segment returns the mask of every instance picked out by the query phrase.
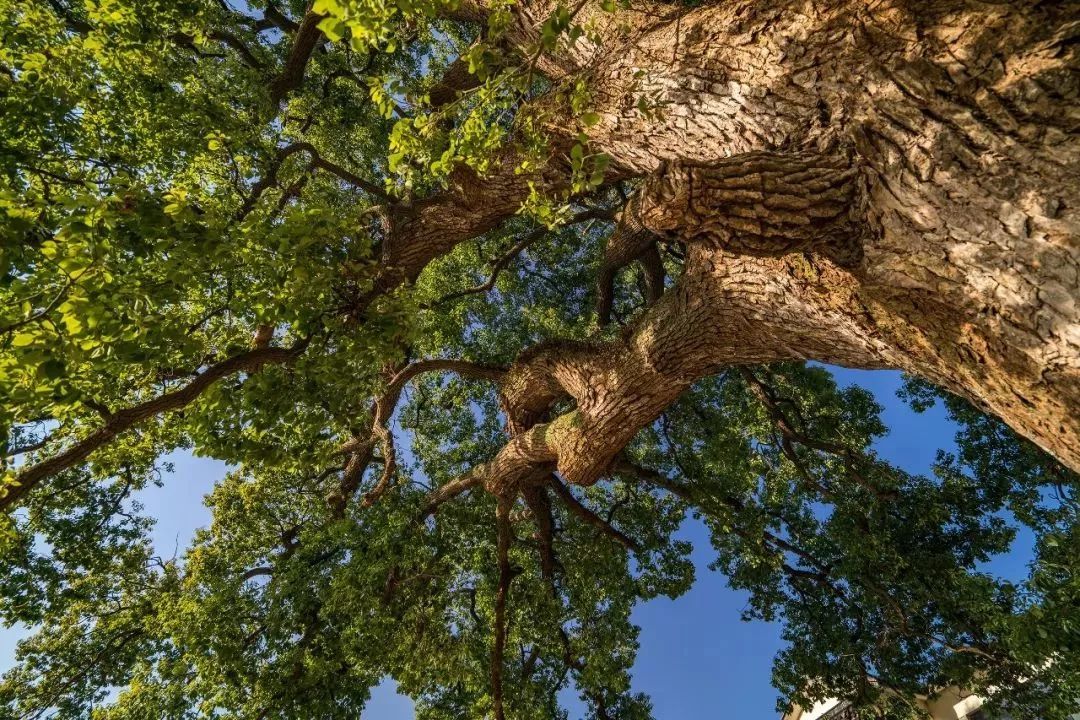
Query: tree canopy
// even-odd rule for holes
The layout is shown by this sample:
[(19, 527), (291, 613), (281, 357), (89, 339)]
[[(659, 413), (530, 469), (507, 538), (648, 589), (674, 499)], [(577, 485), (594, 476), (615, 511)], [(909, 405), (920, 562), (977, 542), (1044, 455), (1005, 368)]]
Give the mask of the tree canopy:
[[(3, 445), (0, 617), (35, 629), (0, 683), (0, 716), (16, 718), (355, 718), (384, 676), (415, 700), (418, 718), (560, 719), (559, 692), (574, 687), (594, 718), (651, 718), (650, 701), (629, 685), (639, 633), (629, 614), (644, 599), (683, 594), (695, 580), (687, 544), (674, 535), (688, 513), (709, 526), (717, 570), (752, 598), (745, 616), (782, 622), (786, 644), (773, 669), (782, 704), (843, 696), (872, 716), (918, 717), (913, 698), (953, 684), (987, 692), (1017, 717), (1065, 718), (1080, 705), (1080, 476), (1000, 420), (925, 379), (910, 378), (905, 395), (916, 410), (941, 402), (961, 428), (955, 454), (940, 454), (932, 476), (912, 475), (880, 459), (872, 445), (887, 429), (867, 391), (838, 387), (827, 368), (798, 358), (844, 363), (849, 354), (735, 352), (731, 363), (697, 356), (669, 314), (697, 298), (684, 281), (697, 245), (636, 220), (648, 216), (647, 172), (591, 134), (607, 122), (602, 67), (564, 60), (645, 23), (633, 0), (554, 2), (443, 0), (0, 0), (0, 441)], [(163, 456), (180, 448), (224, 461), (232, 468), (207, 499), (214, 520), (177, 559), (156, 557), (135, 493), (161, 478)], [(803, 207), (817, 244), (782, 255), (794, 278), (824, 278), (851, 259), (849, 211)], [(1009, 582), (981, 570), (988, 557), (1007, 552), (1020, 526), (1034, 533), (1035, 559), (1025, 582)], [(821, 184), (828, 204), (858, 192), (847, 169), (800, 157), (791, 186)], [(627, 111), (647, 119), (673, 113), (660, 95), (642, 89)], [(587, 403), (612, 388), (644, 388), (608, 416)], [(671, 23), (702, 3), (654, 3)], [(773, 156), (756, 154), (756, 177), (771, 177)], [(746, 247), (760, 241), (773, 237), (757, 224)]]

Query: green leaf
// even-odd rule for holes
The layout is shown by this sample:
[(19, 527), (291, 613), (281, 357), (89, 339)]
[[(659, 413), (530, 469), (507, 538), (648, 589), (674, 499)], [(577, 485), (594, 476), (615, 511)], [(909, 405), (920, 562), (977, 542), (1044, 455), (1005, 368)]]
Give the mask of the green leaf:
[(40, 366), (40, 371), (46, 378), (53, 379), (57, 379), (63, 376), (66, 371), (66, 364), (60, 359), (53, 358), (48, 360)]
[(348, 26), (337, 17), (329, 16), (319, 22), (317, 26), (326, 36), (332, 42), (337, 42), (341, 40), (348, 31)]

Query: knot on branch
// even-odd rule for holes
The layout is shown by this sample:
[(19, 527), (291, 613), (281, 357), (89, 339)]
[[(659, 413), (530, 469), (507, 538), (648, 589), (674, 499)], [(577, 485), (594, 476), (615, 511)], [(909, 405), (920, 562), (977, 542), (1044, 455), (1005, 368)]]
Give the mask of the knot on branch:
[(500, 404), (507, 417), (507, 429), (511, 436), (516, 436), (543, 421), (552, 404), (568, 396), (578, 401), (591, 385), (590, 371), (596, 363), (594, 359), (603, 346), (599, 344), (579, 341), (554, 340), (537, 344), (522, 352), (511, 366), (500, 386)]

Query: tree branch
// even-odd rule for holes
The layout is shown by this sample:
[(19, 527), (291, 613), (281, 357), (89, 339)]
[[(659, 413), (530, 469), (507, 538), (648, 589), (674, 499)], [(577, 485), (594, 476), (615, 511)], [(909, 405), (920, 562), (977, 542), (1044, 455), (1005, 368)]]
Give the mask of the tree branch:
[(86, 268), (76, 276), (69, 276), (64, 285), (56, 294), (52, 300), (42, 309), (23, 319), (10, 324), (4, 328), (0, 328), (0, 335), (7, 334), (19, 328), (37, 321), (45, 317), (59, 306), (62, 300), (66, 297), (69, 290), (75, 283), (89, 268)]
[(306, 152), (312, 157), (312, 166), (328, 171), (348, 183), (384, 201), (391, 199), (383, 188), (322, 157), (312, 144), (305, 142), (297, 142), (282, 150), (283, 157), (302, 151)]
[[(434, 303), (436, 307), (452, 300), (469, 295), (486, 293), (493, 289), (501, 272), (519, 255), (531, 245), (544, 237), (550, 231), (545, 226), (527, 233), (491, 264), (491, 273), (488, 279), (483, 283), (463, 290), (452, 292), (441, 297)], [(567, 222), (565, 226), (571, 226), (591, 219), (609, 219), (610, 215), (605, 211), (597, 209), (590, 209), (577, 214)]]
[(305, 14), (293, 36), (293, 40), (289, 55), (281, 72), (270, 84), (270, 100), (273, 107), (278, 108), (288, 93), (302, 85), (307, 64), (322, 35), (317, 26), (325, 16), (311, 11), (309, 4), (309, 9)]
[(356, 490), (367, 467), (371, 463), (376, 442), (382, 447), (384, 468), (379, 481), (362, 499), (362, 507), (370, 507), (383, 495), (390, 485), (397, 466), (393, 435), (389, 430), (389, 423), (405, 385), (418, 375), (429, 372), (453, 372), (463, 377), (500, 381), (505, 374), (505, 369), (462, 360), (446, 359), (431, 359), (414, 362), (397, 372), (390, 380), (385, 390), (374, 402), (371, 409), (372, 422), (370, 434), (366, 437), (353, 437), (339, 448), (339, 452), (350, 454), (350, 459), (346, 467), (339, 490), (329, 501), (339, 516), (344, 512), (345, 505)]
[(261, 31), (272, 27), (276, 27), (286, 32), (295, 33), (300, 27), (299, 23), (286, 16), (278, 7), (274, 1), (269, 2), (264, 12), (263, 20), (256, 24), (256, 30)]
[(11, 458), (21, 454), (28, 453), (40, 449), (46, 445), (52, 437), (49, 435), (45, 435), (38, 439), (6, 450), (4, 456), (6, 458)]
[(553, 475), (548, 483), (555, 493), (571, 512), (586, 524), (597, 528), (600, 532), (614, 540), (629, 550), (635, 552), (641, 552), (640, 544), (609, 524), (591, 510), (582, 504), (564, 484)]
[(645, 274), (647, 290), (647, 304), (653, 304), (664, 292), (664, 271), (662, 262), (656, 247), (657, 236), (644, 226), (639, 216), (641, 200), (640, 193), (636, 193), (625, 203), (616, 227), (605, 244), (604, 254), (597, 280), (597, 322), (602, 326), (609, 324), (614, 301), (615, 281), (617, 272), (630, 263), (641, 261)]
[(422, 520), (436, 513), (439, 507), (446, 502), (471, 489), (481, 485), (483, 481), (482, 477), (475, 473), (470, 473), (444, 484), (429, 493), (424, 500), (419, 518)]
[(273, 573), (273, 568), (270, 566), (257, 566), (246, 571), (241, 577), (241, 582), (245, 582), (261, 576), (271, 576)]
[[(670, 479), (662, 473), (638, 465), (622, 455), (616, 462), (613, 468), (617, 472), (663, 489), (709, 515), (709, 511), (695, 495), (691, 487)], [(824, 573), (828, 573), (830, 567), (802, 548), (763, 528), (762, 539), (781, 550), (789, 552), (817, 568)], [(710, 493), (710, 498), (717, 500), (732, 510), (738, 512), (746, 510), (746, 504), (739, 498), (729, 495), (718, 496)], [(745, 539), (749, 539), (749, 534), (734, 527), (733, 532)], [(766, 513), (772, 515), (768, 511), (762, 508)]]
[(264, 70), (265, 64), (257, 58), (250, 48), (239, 38), (231, 33), (220, 30), (212, 30), (206, 35), (212, 39), (221, 42), (236, 51), (239, 55), (244, 64), (256, 70)]
[(530, 510), (537, 528), (536, 538), (538, 545), (541, 567), (541, 575), (549, 584), (554, 595), (555, 591), (554, 579), (555, 571), (558, 562), (554, 550), (554, 519), (552, 515), (550, 500), (545, 489), (538, 486), (529, 486), (522, 489), (522, 496)]
[(254, 372), (268, 364), (282, 364), (292, 361), (304, 351), (308, 343), (305, 338), (290, 348), (265, 348), (244, 352), (211, 366), (184, 387), (131, 407), (112, 413), (106, 423), (59, 454), (24, 469), (10, 481), (0, 501), (0, 512), (8, 510), (18, 503), (41, 481), (83, 461), (95, 450), (110, 442), (116, 436), (142, 421), (160, 414), (185, 407), (197, 398), (217, 380), (241, 372)]
[(809, 482), (813, 483), (826, 494), (832, 493), (812, 479), (788, 441), (792, 441), (809, 448), (830, 454), (843, 460), (847, 474), (860, 485), (882, 500), (894, 500), (898, 496), (895, 491), (881, 489), (870, 482), (854, 467), (859, 453), (842, 444), (819, 440), (797, 430), (780, 407), (780, 400), (772, 387), (760, 380), (750, 368), (743, 366), (738, 368), (741, 376), (751, 391), (762, 404), (785, 440), (780, 443), (783, 452)]
[(469, 71), (469, 61), (462, 55), (456, 59), (447, 66), (441, 79), (430, 88), (428, 95), (432, 109), (437, 110), (455, 101), (460, 93), (477, 87), (482, 84), (478, 75)]

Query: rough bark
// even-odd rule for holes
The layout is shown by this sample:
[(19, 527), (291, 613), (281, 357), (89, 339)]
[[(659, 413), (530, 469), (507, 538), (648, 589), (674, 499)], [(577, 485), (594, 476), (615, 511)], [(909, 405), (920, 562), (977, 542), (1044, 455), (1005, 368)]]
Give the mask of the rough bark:
[(460, 243), (489, 231), (517, 213), (528, 194), (530, 180), (556, 190), (566, 183), (566, 176), (557, 168), (551, 168), (544, 177), (515, 173), (516, 162), (512, 156), (502, 162), (494, 164), (495, 168), (490, 174), (482, 178), (469, 168), (463, 167), (455, 171), (452, 185), (447, 191), (415, 202), (394, 205), (389, 212), (389, 232), (381, 250), (380, 271), (375, 283), (376, 291), (380, 292), (415, 280), (431, 261), (449, 252)]
[[(888, 350), (886, 365), (914, 372), (965, 396), (1076, 469), (1080, 467), (1080, 314), (1077, 299), (1080, 277), (1080, 73), (1080, 14), (1076, 4), (1023, 2), (993, 5), (960, 0), (816, 3), (800, 0), (771, 3), (749, 0), (682, 10), (663, 4), (635, 4), (625, 33), (597, 14), (604, 41), (599, 47), (582, 37), (568, 50), (544, 59), (542, 69), (553, 77), (589, 72), (594, 104), (603, 119), (588, 131), (594, 146), (608, 152), (625, 171), (652, 174), (683, 192), (653, 228), (735, 253), (744, 264), (748, 255), (808, 253), (831, 270), (813, 284), (850, 311), (849, 325), (857, 325)], [(739, 164), (761, 158), (760, 152), (775, 158), (829, 155), (837, 163), (806, 182), (851, 182), (820, 223), (797, 224), (801, 206), (778, 207), (776, 193), (798, 199), (778, 178), (756, 188), (739, 183), (769, 179), (767, 174)], [(513, 31), (524, 48), (550, 3), (525, 3)], [(768, 226), (782, 212), (791, 214), (771, 232)], [(835, 222), (846, 242), (834, 241)]]
[[(605, 475), (620, 451), (640, 429), (652, 421), (694, 381), (727, 366), (812, 358), (839, 365), (867, 368), (895, 367), (901, 359), (896, 350), (880, 338), (872, 319), (864, 315), (851, 274), (828, 259), (795, 253), (781, 257), (737, 255), (716, 247), (692, 244), (683, 277), (623, 337), (607, 343), (550, 343), (525, 352), (509, 370), (500, 390), (512, 439), (491, 462), (473, 471), (489, 491), (501, 496), (524, 485), (545, 481), (552, 467), (569, 483), (589, 485)], [(576, 408), (553, 419), (546, 416), (555, 401), (572, 398)], [(823, 293), (822, 282), (834, 290)]]

